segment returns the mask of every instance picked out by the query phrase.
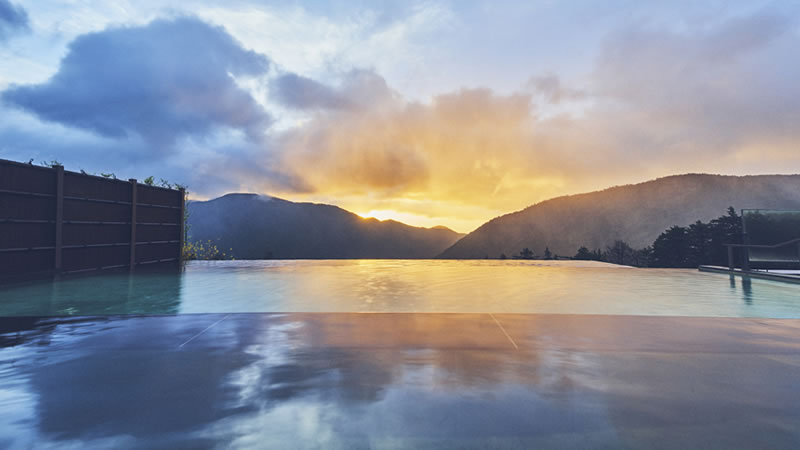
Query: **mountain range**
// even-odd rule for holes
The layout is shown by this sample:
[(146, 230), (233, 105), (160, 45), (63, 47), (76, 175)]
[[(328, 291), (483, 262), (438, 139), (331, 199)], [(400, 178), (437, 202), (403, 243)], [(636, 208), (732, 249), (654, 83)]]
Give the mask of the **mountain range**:
[(348, 258), (433, 258), (464, 235), (444, 227), (424, 228), (414, 227), (392, 220), (379, 221), (373, 218), (366, 219), (336, 206), (310, 203), (296, 203), (269, 196), (235, 193), (207, 201), (190, 201), (187, 206), (189, 213), (188, 221), (190, 241), (210, 241), (228, 255), (238, 259), (325, 259)]
[(473, 231), (440, 254), (440, 258), (466, 259), (475, 258), (498, 258), (502, 253), (510, 257), (526, 247), (541, 256), (547, 247), (554, 254), (572, 256), (579, 247), (604, 248), (617, 240), (622, 240), (635, 248), (642, 248), (652, 244), (661, 232), (674, 225), (686, 226), (698, 220), (706, 221), (724, 214), (729, 205), (739, 209), (781, 209), (800, 210), (800, 175), (777, 175), (731, 176), (700, 174), (685, 174), (665, 177), (638, 184), (618, 186), (595, 192), (559, 197), (541, 202), (519, 211), (495, 218)]
[(661, 232), (674, 225), (686, 226), (698, 220), (706, 221), (724, 214), (729, 205), (739, 209), (783, 209), (800, 210), (800, 175), (772, 175), (732, 176), (701, 174), (687, 174), (664, 177), (643, 183), (612, 187), (604, 190), (554, 198), (493, 219), (465, 236), (445, 227), (421, 228), (390, 220), (366, 219), (333, 205), (292, 202), (273, 197), (250, 194), (229, 194), (210, 201), (189, 201), (189, 233), (192, 240), (211, 241), (231, 256), (241, 259), (283, 258), (439, 258), (466, 259), (511, 257), (527, 247), (540, 256), (547, 247), (555, 255), (572, 256), (580, 246), (602, 249), (620, 239), (637, 249), (650, 245)]

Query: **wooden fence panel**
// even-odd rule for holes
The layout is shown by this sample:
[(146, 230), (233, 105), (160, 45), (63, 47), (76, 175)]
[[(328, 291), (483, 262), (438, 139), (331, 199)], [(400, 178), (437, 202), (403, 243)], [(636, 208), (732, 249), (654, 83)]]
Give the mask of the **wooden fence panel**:
[(31, 274), (49, 272), (53, 270), (54, 254), (54, 249), (48, 249), (32, 250), (24, 252), (0, 252), (0, 273), (5, 277), (10, 277)]
[(47, 272), (70, 272), (122, 267), (155, 262), (180, 261), (183, 232), (184, 191), (139, 184), (135, 180), (125, 181), (66, 171), (62, 167), (48, 168), (0, 159), (0, 277)]
[(129, 205), (131, 197), (130, 184), (126, 181), (111, 179), (78, 173), (69, 172), (65, 172), (64, 181), (64, 193), (65, 197), (73, 197), (97, 200), (103, 200), (117, 202), (127, 202)]
[(122, 222), (130, 225), (130, 214), (131, 208), (130, 204), (101, 204), (80, 200), (73, 200), (65, 197), (64, 202), (64, 221), (83, 221)]
[(149, 264), (159, 262), (173, 261), (175, 257), (174, 255), (179, 251), (179, 245), (177, 240), (172, 242), (138, 243), (136, 251), (136, 264)]
[(0, 190), (8, 190), (44, 194), (52, 196), (55, 191), (55, 186), (56, 180), (53, 169), (42, 167), (16, 163), (8, 164), (4, 160), (0, 160)]
[(180, 236), (179, 235), (180, 231), (179, 227), (175, 225), (169, 226), (165, 225), (161, 226), (157, 224), (153, 225), (144, 225), (140, 223), (137, 226), (137, 241), (145, 242), (154, 241), (170, 241), (179, 240)]
[(138, 203), (143, 204), (149, 204), (167, 206), (174, 206), (179, 205), (182, 200), (181, 191), (154, 186), (140, 185), (138, 189)]
[(12, 223), (4, 223), (0, 229), (0, 248), (6, 249), (23, 248), (54, 247), (55, 243), (54, 225), (51, 223)]
[(29, 220), (54, 221), (55, 215), (55, 197), (3, 194), (0, 191), (0, 219)]

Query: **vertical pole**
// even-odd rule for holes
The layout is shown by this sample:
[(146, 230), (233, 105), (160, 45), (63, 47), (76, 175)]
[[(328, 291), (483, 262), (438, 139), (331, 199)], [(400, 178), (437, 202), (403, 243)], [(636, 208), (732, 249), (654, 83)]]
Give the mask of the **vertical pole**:
[(746, 271), (750, 271), (750, 250), (749, 246), (750, 244), (750, 240), (747, 232), (743, 232), (743, 242), (745, 246), (741, 248), (743, 252), (742, 255), (742, 270)]
[(64, 185), (64, 166), (58, 165), (54, 167), (56, 171), (56, 191), (55, 199), (56, 203), (55, 222), (54, 268), (55, 272), (58, 273), (62, 270), (62, 258), (63, 236), (63, 207)]
[(185, 226), (186, 215), (185, 194), (185, 188), (179, 188), (181, 199), (180, 207), (179, 226), (179, 235), (178, 256), (178, 260), (179, 264), (183, 262), (183, 249), (185, 241), (185, 235), (186, 231)]
[(744, 247), (742, 247), (742, 271), (750, 271), (750, 262), (749, 260), (750, 256), (749, 247), (750, 241), (747, 230), (745, 216), (745, 210), (743, 209), (741, 210), (742, 230), (742, 244), (744, 244)]
[(728, 260), (728, 264), (729, 270), (733, 271), (735, 269), (734, 260), (734, 249), (731, 245), (727, 247)]
[(131, 219), (130, 242), (130, 261), (129, 259), (130, 270), (133, 271), (136, 263), (136, 234), (137, 212), (137, 179), (129, 179), (131, 186)]

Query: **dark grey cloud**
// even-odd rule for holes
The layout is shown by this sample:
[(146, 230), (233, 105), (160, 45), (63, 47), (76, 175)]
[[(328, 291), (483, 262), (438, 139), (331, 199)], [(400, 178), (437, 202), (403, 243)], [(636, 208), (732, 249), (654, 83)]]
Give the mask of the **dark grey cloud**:
[(248, 91), (239, 87), (233, 77), (257, 77), (267, 73), (271, 64), (265, 56), (245, 49), (221, 27), (214, 27), (194, 18), (183, 17), (171, 20), (156, 20), (144, 26), (113, 28), (80, 36), (73, 41), (56, 74), (45, 83), (34, 85), (14, 85), (2, 93), (2, 101), (36, 115), (40, 119), (91, 131), (104, 137), (121, 138), (140, 136), (154, 151), (168, 150), (181, 136), (202, 137), (223, 127), (241, 130), (252, 140), (259, 140), (271, 122), (270, 116), (256, 101)]
[(238, 148), (218, 148), (214, 155), (198, 160), (191, 165), (191, 171), (182, 171), (179, 175), (195, 194), (202, 196), (213, 197), (223, 193), (240, 191), (305, 193), (310, 192), (311, 188), (303, 178), (303, 174), (293, 173), (282, 169), (280, 165), (261, 152)]
[(21, 6), (15, 5), (6, 0), (0, 0), (0, 42), (5, 40), (14, 33), (27, 30), (29, 27), (29, 19), (26, 11)]
[(273, 99), (285, 106), (298, 109), (311, 109), (322, 108), (327, 109), (331, 108), (334, 109), (347, 107), (351, 105), (350, 101), (334, 89), (315, 80), (292, 73), (287, 73), (276, 78), (270, 86), (270, 94)]
[(537, 93), (542, 96), (544, 100), (550, 103), (557, 104), (563, 101), (578, 100), (582, 99), (586, 97), (586, 92), (581, 90), (568, 87), (563, 85), (559, 77), (554, 74), (545, 74), (531, 77), (525, 86), (532, 89)]
[(391, 101), (396, 95), (386, 82), (384, 78), (371, 70), (352, 70), (344, 75), (338, 86), (330, 86), (309, 78), (292, 73), (286, 73), (276, 78), (270, 85), (270, 97), (279, 103), (290, 108), (302, 110), (349, 110), (373, 107), (377, 104), (384, 104)]

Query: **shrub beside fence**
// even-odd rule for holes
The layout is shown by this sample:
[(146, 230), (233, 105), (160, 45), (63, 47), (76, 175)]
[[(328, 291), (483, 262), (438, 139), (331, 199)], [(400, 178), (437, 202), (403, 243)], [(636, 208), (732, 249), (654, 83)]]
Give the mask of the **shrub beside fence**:
[(141, 184), (134, 180), (125, 181), (66, 171), (61, 166), (43, 167), (0, 159), (0, 277), (52, 273), (65, 273), (136, 266), (155, 263), (180, 262), (184, 233), (184, 191)]

